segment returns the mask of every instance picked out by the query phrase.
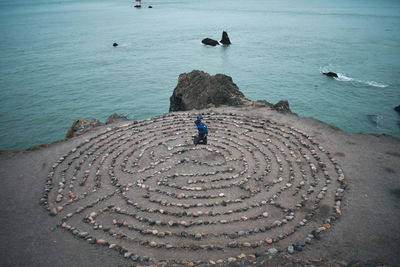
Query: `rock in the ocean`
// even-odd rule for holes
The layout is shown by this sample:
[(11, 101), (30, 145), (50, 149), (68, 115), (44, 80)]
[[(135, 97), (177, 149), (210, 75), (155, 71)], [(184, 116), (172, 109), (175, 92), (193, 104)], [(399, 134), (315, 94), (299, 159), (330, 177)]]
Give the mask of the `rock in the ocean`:
[(202, 40), (202, 43), (206, 45), (214, 46), (219, 45), (219, 42), (210, 38), (206, 38)]
[(118, 43), (113, 43), (113, 47), (117, 47), (118, 45)]
[(82, 119), (78, 120), (75, 120), (70, 128), (66, 134), (66, 138), (70, 138), (81, 135), (99, 126), (103, 126), (104, 124), (99, 121), (100, 120), (94, 119), (90, 120), (90, 121), (86, 119)]
[(231, 43), (229, 38), (227, 32), (223, 31), (222, 36), (222, 38), (220, 42), (221, 43), (224, 45), (230, 45)]
[(105, 124), (107, 125), (113, 123), (125, 121), (129, 120), (128, 119), (126, 116), (122, 116), (117, 114), (118, 113), (113, 113), (113, 114), (109, 116), (106, 120)]
[(337, 73), (333, 72), (324, 72), (321, 74), (323, 74), (329, 77), (338, 78), (338, 77)]
[(181, 111), (206, 108), (212, 105), (218, 106), (223, 105), (227, 105), (236, 106), (241, 105), (246, 101), (248, 101), (243, 94), (232, 80), (232, 78), (223, 74), (217, 74), (212, 76), (202, 71), (196, 70), (189, 73), (184, 73), (179, 76), (178, 83), (170, 99), (170, 112), (175, 111)]
[(398, 106), (393, 109), (400, 114), (400, 105), (398, 105)]

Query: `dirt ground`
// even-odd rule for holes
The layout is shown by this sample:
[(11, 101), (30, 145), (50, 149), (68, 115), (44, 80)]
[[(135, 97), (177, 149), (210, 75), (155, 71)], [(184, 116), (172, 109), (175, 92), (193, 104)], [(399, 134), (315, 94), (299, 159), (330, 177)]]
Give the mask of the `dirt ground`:
[[(344, 171), (348, 184), (342, 204), (342, 216), (329, 231), (322, 232), (321, 240), (316, 240), (302, 251), (281, 259), (258, 258), (246, 263), (267, 266), (273, 266), (280, 263), (286, 266), (294, 266), (296, 261), (302, 261), (304, 265), (327, 266), (335, 266), (332, 262), (327, 264), (309, 261), (313, 259), (334, 259), (345, 264), (360, 260), (369, 266), (378, 265), (380, 261), (390, 266), (400, 266), (400, 139), (385, 135), (351, 134), (311, 118), (300, 118), (295, 115), (285, 115), (263, 108), (240, 108), (224, 107), (217, 109), (212, 109), (207, 111), (231, 112), (272, 119), (305, 131), (334, 155)], [(0, 157), (0, 206), (1, 210), (0, 223), (0, 236), (2, 241), (0, 246), (0, 266), (126, 266), (134, 264), (113, 251), (97, 245), (90, 245), (57, 227), (58, 219), (48, 215), (39, 204), (45, 182), (50, 168), (55, 161), (82, 141), (103, 131), (105, 127), (101, 127), (96, 130), (83, 136), (50, 145), (35, 151), (13, 152), (1, 152)], [(246, 264), (237, 262), (232, 265), (244, 265)], [(337, 266), (343, 266), (336, 262)]]

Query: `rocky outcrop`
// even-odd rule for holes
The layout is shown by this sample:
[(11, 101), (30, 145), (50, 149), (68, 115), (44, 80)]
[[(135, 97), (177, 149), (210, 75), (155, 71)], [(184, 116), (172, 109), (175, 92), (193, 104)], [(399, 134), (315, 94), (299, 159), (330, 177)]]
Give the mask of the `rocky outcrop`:
[(202, 71), (196, 70), (179, 75), (178, 83), (170, 99), (170, 107), (169, 111), (181, 111), (195, 109), (202, 109), (211, 106), (229, 105), (234, 106), (241, 105), (246, 101), (250, 101), (245, 98), (243, 94), (229, 76), (222, 74), (217, 74), (212, 76)]
[(222, 38), (220, 42), (221, 43), (224, 45), (230, 45), (231, 43), (229, 38), (227, 32), (223, 31), (222, 36)]
[(116, 113), (114, 113), (107, 118), (105, 123), (106, 125), (114, 123), (119, 122), (127, 121), (129, 119), (125, 116), (119, 115)]
[(214, 46), (219, 45), (219, 42), (213, 39), (209, 38), (206, 38), (202, 40), (202, 43), (206, 45)]
[(86, 119), (78, 119), (80, 120), (75, 120), (70, 128), (66, 134), (66, 138), (70, 138), (81, 135), (99, 126), (103, 126), (104, 124), (98, 120), (96, 119), (91, 119), (90, 121)]
[(75, 120), (70, 128), (66, 134), (66, 138), (70, 138), (81, 135), (97, 127), (119, 122), (128, 121), (129, 119), (125, 116), (119, 115), (116, 113), (114, 113), (107, 118), (105, 123), (103, 123), (96, 119), (86, 120), (88, 119), (83, 119)]
[(268, 107), (282, 113), (292, 113), (287, 100), (282, 100), (274, 105), (264, 100), (258, 100), (254, 101), (247, 99), (230, 77), (223, 74), (217, 74), (212, 76), (202, 71), (194, 70), (192, 72), (179, 75), (178, 83), (170, 99), (170, 112), (177, 111), (183, 111), (195, 109), (203, 109), (215, 106), (217, 107), (222, 105), (237, 106), (246, 105), (244, 106), (263, 107)]
[(279, 112), (284, 113), (292, 113), (289, 106), (289, 102), (286, 100), (282, 100), (277, 103), (278, 104), (273, 105), (273, 109), (274, 109)]

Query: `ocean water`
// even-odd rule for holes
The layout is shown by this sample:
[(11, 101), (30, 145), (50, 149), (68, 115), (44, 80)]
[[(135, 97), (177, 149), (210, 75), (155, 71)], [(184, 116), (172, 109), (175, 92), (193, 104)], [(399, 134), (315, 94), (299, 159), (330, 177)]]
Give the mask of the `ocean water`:
[[(80, 118), (96, 118), (103, 121), (114, 112), (125, 115), (132, 119), (141, 119), (168, 112), (169, 100), (180, 73), (198, 69), (214, 74), (223, 73), (231, 76), (245, 96), (253, 100), (262, 99), (275, 103), (283, 98), (289, 100), (292, 111), (304, 117), (313, 117), (349, 132), (384, 133), (400, 137), (400, 116), (392, 109), (400, 103), (400, 0), (271, 0), (266, 1), (210, 0), (143, 0), (141, 9), (135, 9), (133, 0), (0, 0), (0, 117), (0, 149), (21, 149), (62, 139), (73, 121)], [(228, 47), (209, 47), (201, 44), (202, 39), (208, 37), (220, 40), (223, 29), (227, 31), (233, 44)], [(322, 75), (321, 71), (333, 71), (340, 74), (336, 80)], [(115, 42), (121, 44), (116, 49), (111, 45)]]

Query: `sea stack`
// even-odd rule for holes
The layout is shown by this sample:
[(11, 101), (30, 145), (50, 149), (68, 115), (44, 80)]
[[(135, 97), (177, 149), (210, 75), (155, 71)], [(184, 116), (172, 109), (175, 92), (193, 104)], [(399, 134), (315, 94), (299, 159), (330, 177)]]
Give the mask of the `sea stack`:
[(230, 45), (231, 43), (229, 38), (227, 32), (223, 31), (222, 36), (222, 38), (220, 42), (221, 43), (224, 45)]
[(136, 5), (133, 7), (140, 8), (141, 6), (141, 0), (136, 0)]

